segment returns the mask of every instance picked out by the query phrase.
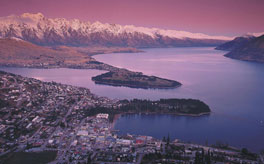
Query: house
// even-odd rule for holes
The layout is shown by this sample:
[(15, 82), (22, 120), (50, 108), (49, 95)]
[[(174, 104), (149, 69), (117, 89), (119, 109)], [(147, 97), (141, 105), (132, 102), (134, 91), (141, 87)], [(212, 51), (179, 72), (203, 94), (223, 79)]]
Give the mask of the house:
[(101, 113), (97, 114), (96, 118), (108, 119), (109, 115), (109, 114), (108, 114)]
[(84, 130), (81, 130), (77, 132), (77, 136), (88, 136), (88, 131)]

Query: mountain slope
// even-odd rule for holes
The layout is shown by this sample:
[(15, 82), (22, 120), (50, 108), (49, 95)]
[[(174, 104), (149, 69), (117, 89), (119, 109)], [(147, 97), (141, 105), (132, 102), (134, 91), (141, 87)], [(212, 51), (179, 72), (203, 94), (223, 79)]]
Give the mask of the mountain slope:
[(12, 15), (0, 18), (0, 37), (14, 37), (22, 39), (38, 45), (48, 45), (52, 46), (57, 45), (80, 46), (108, 46), (131, 47), (165, 47), (188, 46), (213, 46), (221, 44), (232, 39), (228, 37), (216, 36), (210, 36), (199, 33), (192, 33), (183, 31), (167, 30), (152, 28), (136, 27), (131, 25), (123, 26), (116, 24), (103, 24), (99, 22), (92, 23), (88, 22), (84, 22), (76, 19), (68, 20), (62, 18), (50, 19), (45, 17), (40, 13), (34, 14), (26, 13), (19, 16)]
[(87, 62), (88, 62), (93, 59), (92, 58), (86, 55), (72, 51), (66, 50), (68, 51), (60, 51), (54, 50), (49, 48), (36, 45), (16, 38), (0, 38), (0, 65), (5, 65), (24, 66), (33, 65), (38, 66), (47, 65), (51, 65), (74, 64), (79, 64)]
[(227, 57), (228, 57), (241, 60), (250, 61), (259, 62), (264, 63), (264, 35), (261, 36), (256, 38), (250, 41), (243, 46), (239, 47), (235, 49), (234, 49), (225, 55)]
[(215, 49), (219, 50), (223, 50), (230, 51), (236, 49), (245, 45), (257, 37), (250, 35), (252, 36), (248, 35), (246, 36), (236, 37), (234, 40), (227, 42), (216, 47)]

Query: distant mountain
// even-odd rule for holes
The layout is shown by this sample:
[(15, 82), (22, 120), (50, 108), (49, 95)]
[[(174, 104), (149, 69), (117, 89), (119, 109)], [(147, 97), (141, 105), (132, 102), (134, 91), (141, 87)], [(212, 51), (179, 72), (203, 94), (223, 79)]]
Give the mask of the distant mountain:
[(103, 24), (99, 22), (92, 23), (88, 22), (84, 22), (76, 19), (71, 20), (67, 20), (63, 18), (50, 19), (45, 17), (40, 13), (35, 14), (25, 13), (19, 16), (13, 15), (0, 18), (0, 37), (6, 38), (7, 37), (15, 37), (38, 45), (53, 46), (61, 45), (72, 46), (107, 46), (130, 47), (142, 48), (147, 47), (167, 47), (190, 46), (216, 46), (232, 39), (232, 38), (220, 36), (210, 36), (199, 33), (193, 33), (182, 31), (166, 30), (155, 28), (136, 27), (132, 25), (123, 26), (116, 24)]
[(262, 35), (262, 36), (254, 38), (250, 40), (242, 46), (236, 47), (238, 48), (233, 49), (228, 53), (224, 56), (228, 57), (241, 60), (249, 61), (260, 62), (264, 63), (264, 35)]
[(247, 35), (245, 36), (237, 37), (233, 40), (220, 45), (215, 48), (215, 49), (220, 50), (222, 50), (231, 51), (240, 47), (242, 47), (257, 37), (253, 36), (254, 35)]

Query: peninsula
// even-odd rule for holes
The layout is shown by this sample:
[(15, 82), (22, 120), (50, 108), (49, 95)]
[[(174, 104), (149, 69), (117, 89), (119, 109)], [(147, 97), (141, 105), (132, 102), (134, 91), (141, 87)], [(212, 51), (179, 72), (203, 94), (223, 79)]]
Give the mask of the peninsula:
[(166, 89), (178, 87), (181, 85), (179, 82), (167, 79), (157, 77), (153, 76), (147, 76), (140, 72), (134, 72), (124, 69), (115, 67), (95, 60), (92, 56), (93, 55), (100, 53), (135, 52), (141, 51), (134, 48), (122, 48), (118, 47), (114, 48), (104, 47), (68, 47), (64, 46), (56, 47), (47, 47), (36, 45), (32, 43), (15, 38), (0, 38), (0, 65), (3, 66), (19, 67), (38, 68), (62, 68), (85, 69), (95, 69), (108, 71), (107, 73), (91, 78), (95, 83), (100, 84), (115, 86), (122, 86), (127, 87), (149, 89), (147, 88), (156, 89)]
[(146, 100), (135, 99), (128, 101), (130, 100), (122, 100), (119, 102), (123, 105), (119, 108), (121, 112), (130, 113), (150, 113), (157, 114), (155, 113), (162, 114), (173, 114), (180, 115), (199, 116), (209, 114), (210, 114), (211, 110), (208, 105), (203, 102), (199, 100), (193, 99), (179, 99), (173, 98), (175, 99), (161, 99), (156, 101)]

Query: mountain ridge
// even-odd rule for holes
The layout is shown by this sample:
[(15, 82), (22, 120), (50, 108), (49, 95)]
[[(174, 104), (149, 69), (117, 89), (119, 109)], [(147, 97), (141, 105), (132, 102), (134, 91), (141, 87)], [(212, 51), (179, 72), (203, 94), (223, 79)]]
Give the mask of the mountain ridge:
[(245, 35), (247, 36), (243, 36), (237, 37), (233, 40), (220, 45), (215, 48), (216, 50), (220, 50), (231, 51), (238, 48), (243, 46), (250, 42), (251, 41), (256, 38), (255, 36), (251, 35)]
[(257, 62), (264, 63), (264, 36), (262, 33), (256, 33), (258, 34), (262, 34), (261, 36), (246, 35), (238, 37), (237, 37), (233, 40), (225, 43), (216, 47), (215, 49), (219, 50), (223, 50), (228, 51), (224, 56), (234, 59), (242, 60), (247, 61)]
[(46, 18), (42, 13), (33, 14), (29, 13), (25, 13), (19, 16), (13, 15), (0, 18), (0, 37), (15, 37), (40, 45), (50, 45), (85, 46), (93, 46), (97, 45), (104, 46), (111, 46), (134, 47), (140, 48), (157, 47), (199, 46), (213, 46), (221, 44), (233, 38), (229, 37), (217, 36), (211, 36), (200, 33), (192, 33), (184, 31), (167, 30), (156, 28), (136, 27), (132, 25), (121, 26), (123, 25), (96, 22), (92, 23), (74, 19), (68, 20), (64, 18)]
[(250, 61), (264, 63), (264, 35), (257, 37), (253, 39), (244, 45), (234, 49), (225, 55), (226, 57), (230, 57), (230, 58), (242, 60), (246, 61)]

